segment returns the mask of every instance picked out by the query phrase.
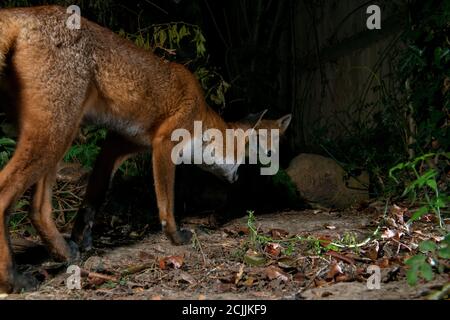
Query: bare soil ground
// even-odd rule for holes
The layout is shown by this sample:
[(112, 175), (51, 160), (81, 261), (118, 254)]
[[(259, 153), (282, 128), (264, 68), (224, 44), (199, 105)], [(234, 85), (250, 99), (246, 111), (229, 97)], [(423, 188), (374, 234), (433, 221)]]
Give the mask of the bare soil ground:
[[(371, 235), (383, 217), (384, 204), (373, 204), (365, 207), (341, 212), (332, 212), (325, 210), (308, 210), (297, 212), (283, 212), (256, 216), (255, 226), (259, 234), (272, 239), (272, 243), (260, 243), (251, 239), (246, 217), (233, 220), (217, 229), (209, 228), (207, 219), (187, 218), (183, 221), (183, 227), (195, 230), (194, 242), (190, 245), (174, 247), (160, 231), (144, 231), (144, 236), (139, 235), (142, 230), (124, 230), (125, 226), (112, 228), (111, 232), (99, 236), (95, 242), (96, 249), (79, 264), (83, 271), (82, 290), (68, 290), (65, 283), (67, 266), (55, 263), (50, 259), (37, 263), (20, 265), (22, 270), (39, 276), (43, 281), (38, 291), (2, 297), (8, 299), (234, 299), (238, 300), (255, 299), (423, 299), (435, 290), (440, 290), (449, 280), (448, 274), (439, 275), (431, 282), (411, 288), (406, 282), (404, 260), (411, 252), (410, 238), (389, 236), (401, 229), (401, 224), (395, 221), (399, 216), (400, 208), (391, 208), (386, 221), (393, 220), (380, 230), (385, 237), (378, 241), (371, 241), (357, 249), (329, 250), (325, 248), (330, 240), (345, 240), (349, 243), (359, 243)], [(366, 283), (370, 275), (367, 271), (369, 264), (381, 267), (381, 289), (369, 290)], [(312, 239), (322, 239), (320, 243), (316, 241), (293, 242), (292, 247), (287, 242), (277, 243), (277, 239), (291, 239), (296, 235)], [(418, 234), (419, 238), (426, 235), (427, 229), (432, 237), (431, 223), (423, 223)], [(255, 252), (264, 253), (258, 256)]]

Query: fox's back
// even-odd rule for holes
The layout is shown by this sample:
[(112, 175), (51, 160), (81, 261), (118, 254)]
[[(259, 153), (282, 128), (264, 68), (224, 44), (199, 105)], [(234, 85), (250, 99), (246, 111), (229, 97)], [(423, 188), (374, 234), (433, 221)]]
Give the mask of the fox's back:
[[(182, 105), (183, 99), (202, 99), (202, 92), (195, 77), (183, 67), (163, 60), (150, 51), (139, 48), (130, 41), (101, 26), (82, 18), (80, 29), (72, 30), (65, 25), (69, 16), (64, 8), (57, 6), (42, 6), (44, 7), (21, 8), (0, 10), (0, 31), (7, 26), (17, 26), (18, 34), (15, 44), (12, 62), (18, 77), (40, 79), (40, 84), (45, 83), (49, 86), (59, 86), (61, 92), (66, 86), (76, 87), (79, 92), (86, 92), (92, 98), (84, 97), (88, 102), (85, 113), (91, 118), (102, 118), (102, 113), (109, 116), (104, 122), (108, 122), (112, 115), (117, 124), (149, 130), (162, 119), (166, 118), (177, 111), (177, 106)], [(60, 76), (69, 74), (70, 83), (67, 83), (67, 77)], [(91, 88), (85, 88), (87, 82)]]

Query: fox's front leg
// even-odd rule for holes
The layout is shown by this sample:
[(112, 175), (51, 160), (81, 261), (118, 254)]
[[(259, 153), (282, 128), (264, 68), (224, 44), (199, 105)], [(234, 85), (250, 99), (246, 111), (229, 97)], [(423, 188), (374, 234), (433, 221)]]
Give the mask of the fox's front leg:
[(153, 149), (152, 156), (154, 181), (160, 220), (163, 230), (173, 244), (180, 245), (188, 243), (190, 240), (192, 235), (190, 231), (186, 230), (178, 230), (176, 224), (174, 216), (174, 196), (175, 174), (175, 165), (171, 158), (171, 153), (173, 144), (168, 138), (164, 137), (165, 138), (157, 138), (153, 140)]

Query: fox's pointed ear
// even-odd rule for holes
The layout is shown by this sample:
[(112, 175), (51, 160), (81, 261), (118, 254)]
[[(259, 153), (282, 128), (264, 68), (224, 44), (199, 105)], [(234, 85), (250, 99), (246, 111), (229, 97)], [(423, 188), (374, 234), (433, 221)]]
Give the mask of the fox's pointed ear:
[(277, 120), (277, 123), (280, 128), (281, 133), (282, 132), (285, 132), (290, 124), (292, 119), (292, 114), (287, 114), (289, 115), (284, 116), (281, 118)]
[(250, 114), (245, 118), (240, 122), (242, 122), (247, 123), (251, 128), (255, 128), (260, 122), (266, 113), (267, 113), (268, 109), (266, 109), (258, 113)]

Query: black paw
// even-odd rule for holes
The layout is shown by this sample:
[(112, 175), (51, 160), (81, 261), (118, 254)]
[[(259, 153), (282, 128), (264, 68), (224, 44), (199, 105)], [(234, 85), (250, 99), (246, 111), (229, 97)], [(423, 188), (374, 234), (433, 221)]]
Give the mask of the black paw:
[(85, 231), (84, 237), (81, 243), (81, 251), (84, 252), (88, 252), (92, 250), (93, 249), (93, 245), (92, 232), (90, 231), (86, 232)]
[(88, 230), (85, 230), (81, 237), (75, 237), (73, 234), (70, 241), (69, 240), (69, 245), (77, 248), (78, 251), (83, 253), (91, 251), (93, 248), (93, 246), (92, 233), (90, 229), (86, 229)]
[(10, 293), (17, 293), (28, 292), (37, 290), (39, 283), (35, 277), (22, 274), (15, 272), (14, 272), (12, 284), (10, 286)]
[(68, 240), (68, 245), (70, 249), (70, 258), (68, 262), (69, 264), (73, 264), (79, 262), (81, 257), (80, 253), (80, 249), (78, 245), (73, 241), (72, 240)]
[(192, 232), (188, 230), (182, 229), (183, 230), (179, 230), (174, 233), (168, 234), (169, 239), (171, 240), (172, 244), (177, 245), (184, 245), (190, 243), (190, 242), (192, 238)]
[(88, 206), (80, 209), (77, 215), (77, 217), (72, 231), (71, 240), (76, 243), (79, 247), (81, 252), (87, 252), (92, 250), (93, 246), (92, 235), (92, 231), (93, 223), (96, 211), (96, 210)]

